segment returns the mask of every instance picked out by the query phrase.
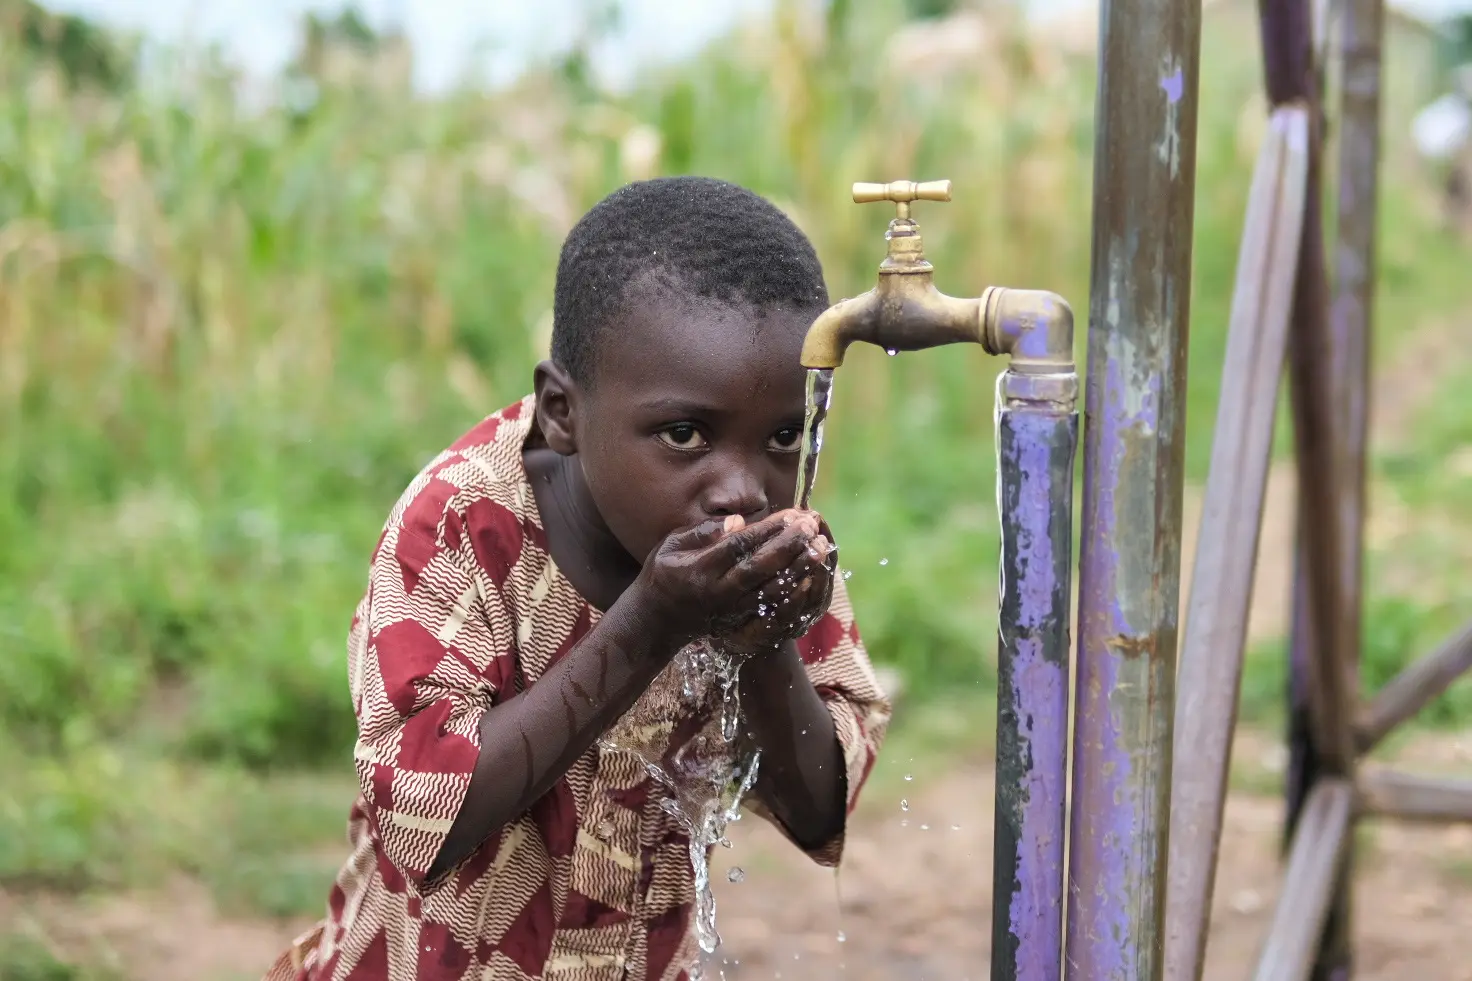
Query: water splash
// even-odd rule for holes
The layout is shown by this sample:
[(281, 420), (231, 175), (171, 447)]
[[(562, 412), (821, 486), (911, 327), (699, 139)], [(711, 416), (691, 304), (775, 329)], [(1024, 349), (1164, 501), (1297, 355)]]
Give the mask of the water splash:
[(807, 374), (805, 415), (798, 467), (798, 480), (794, 497), (795, 507), (804, 510), (809, 509), (821, 450), (824, 424), (828, 415), (834, 376), (834, 369), (810, 369)]
[[(633, 755), (665, 794), (659, 806), (686, 831), (696, 890), (695, 928), (702, 951), (713, 953), (721, 943), (715, 925), (715, 902), (710, 880), (710, 852), (718, 844), (730, 847), (725, 829), (740, 818), (740, 805), (756, 781), (760, 754), (738, 739), (740, 713), (739, 672), (744, 659), (707, 639), (685, 646), (629, 712), (599, 742), (601, 749)], [(671, 744), (678, 722), (693, 717), (705, 720), (697, 733), (679, 744)]]

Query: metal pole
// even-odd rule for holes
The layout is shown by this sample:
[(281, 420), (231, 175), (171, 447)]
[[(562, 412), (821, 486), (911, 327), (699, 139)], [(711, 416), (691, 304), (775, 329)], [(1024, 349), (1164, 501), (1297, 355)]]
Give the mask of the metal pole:
[(1076, 981), (1157, 981), (1161, 978), (1179, 592), (1185, 380), (1191, 272), (1201, 0), (1106, 0), (1101, 9), (1081, 547), (1079, 631), (1065, 976)]
[[(1308, 186), (1289, 360), (1299, 498), (1290, 681), (1290, 762), (1286, 835), (1295, 842), (1306, 803), (1322, 779), (1352, 777), (1356, 757), (1351, 730), (1357, 617), (1352, 611), (1347, 571), (1358, 577), (1358, 558), (1345, 534), (1344, 488), (1349, 462), (1346, 387), (1334, 377), (1336, 371), (1363, 375), (1367, 365), (1348, 366), (1362, 354), (1344, 351), (1330, 324), (1321, 187), (1323, 147), (1321, 74), (1314, 58), (1313, 18), (1309, 0), (1259, 0), (1267, 95), (1271, 106), (1306, 105), (1313, 125)], [(1318, 981), (1348, 981), (1352, 965), (1350, 947), (1350, 890), (1343, 887), (1353, 849), (1348, 845), (1339, 855), (1330, 904), (1312, 975)], [(1357, 509), (1359, 498), (1351, 494), (1350, 509)]]
[(1341, 488), (1342, 584), (1346, 612), (1345, 645), (1351, 655), (1358, 653), (1361, 638), (1363, 533), (1366, 498), (1366, 464), (1370, 407), (1370, 372), (1375, 276), (1376, 214), (1380, 141), (1381, 42), (1383, 26), (1383, 0), (1348, 0), (1341, 15), (1343, 62), (1339, 132), (1338, 207), (1334, 294), (1330, 314), (1330, 331), (1334, 341), (1334, 375), (1340, 382), (1344, 429), (1345, 480)]

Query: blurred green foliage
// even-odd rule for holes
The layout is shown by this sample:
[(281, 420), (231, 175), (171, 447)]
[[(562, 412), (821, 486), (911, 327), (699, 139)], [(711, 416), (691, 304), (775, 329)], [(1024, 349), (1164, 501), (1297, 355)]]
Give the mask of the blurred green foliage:
[[(1043, 32), (990, 7), (980, 50), (956, 56), (934, 45), (934, 5), (881, 0), (854, 17), (837, 1), (821, 12), (790, 2), (691, 60), (646, 72), (626, 94), (600, 91), (576, 53), (501, 90), (416, 99), (391, 44), (336, 44), (326, 26), (294, 71), (314, 87), (311, 100), (254, 105), (225, 68), (190, 61), (187, 87), (77, 91), (52, 58), (0, 34), (0, 757), (25, 761), (0, 789), (0, 879), (79, 884), (123, 878), (143, 854), (163, 854), (260, 909), (300, 908), (286, 865), (324, 826), (336, 830), (348, 800), (281, 805), (295, 767), (330, 765), (329, 790), (347, 792), (352, 731), (342, 641), (383, 519), (414, 472), (479, 417), (522, 396), (547, 342), (556, 249), (574, 219), (621, 182), (660, 173), (699, 172), (738, 181), (778, 201), (814, 238), (837, 298), (871, 286), (888, 214), (849, 202), (850, 181), (951, 177), (955, 203), (917, 208), (942, 290), (972, 296), (989, 283), (1057, 289), (1087, 309), (1094, 68), (1091, 38), (1069, 23)], [(914, 696), (992, 690), (997, 531), (991, 439), (994, 363), (975, 349), (890, 358), (857, 349), (839, 376), (817, 501), (834, 525), (873, 657), (902, 671)], [(1193, 480), (1205, 475), (1242, 212), (1263, 115), (1252, 9), (1212, 7), (1202, 74), (1187, 461)], [(1378, 324), (1394, 332), (1467, 301), (1467, 250), (1440, 237), (1433, 203), (1398, 138), (1387, 138)], [(1405, 118), (1425, 97), (1419, 35), (1394, 36), (1386, 120)], [(1472, 440), (1472, 409), (1427, 427), (1401, 469), (1440, 486), (1434, 451)], [(1413, 635), (1393, 617), (1374, 629), (1378, 678), (1407, 658)], [(171, 799), (199, 797), (199, 813), (235, 815), (207, 832)], [(262, 873), (223, 875), (208, 856), (224, 850)], [(1248, 684), (1269, 691), (1282, 666), (1254, 659)], [(277, 805), (307, 816), (296, 831), (272, 820)]]

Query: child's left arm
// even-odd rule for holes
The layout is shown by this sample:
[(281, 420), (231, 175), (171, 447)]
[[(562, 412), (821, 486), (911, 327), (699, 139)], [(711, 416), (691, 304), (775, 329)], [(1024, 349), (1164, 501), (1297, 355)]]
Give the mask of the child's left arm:
[(836, 866), (842, 851), (846, 821), (871, 770), (889, 720), (890, 707), (877, 682), (854, 623), (852, 609), (841, 578), (834, 576), (827, 610), (800, 639), (783, 643), (778, 649), (753, 656), (742, 668), (740, 686), (744, 715), (749, 732), (761, 751), (755, 806), (819, 864)]

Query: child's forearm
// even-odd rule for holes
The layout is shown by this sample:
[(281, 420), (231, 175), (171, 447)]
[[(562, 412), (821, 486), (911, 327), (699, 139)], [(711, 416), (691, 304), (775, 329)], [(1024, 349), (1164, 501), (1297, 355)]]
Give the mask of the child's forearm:
[(814, 849), (830, 841), (844, 827), (846, 790), (843, 755), (828, 708), (808, 678), (795, 644), (789, 641), (773, 654), (751, 658), (741, 671), (740, 688), (745, 721), (761, 752), (756, 793), (800, 845)]
[(480, 728), (481, 747), (464, 803), (426, 879), (432, 880), (464, 860), (489, 836), (532, 806), (635, 702), (679, 648), (681, 640), (662, 627), (636, 584), (625, 592), (586, 636), (529, 688), (486, 712)]

